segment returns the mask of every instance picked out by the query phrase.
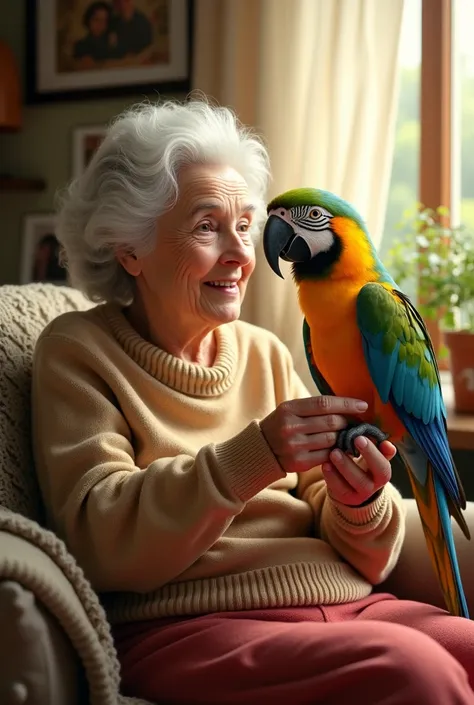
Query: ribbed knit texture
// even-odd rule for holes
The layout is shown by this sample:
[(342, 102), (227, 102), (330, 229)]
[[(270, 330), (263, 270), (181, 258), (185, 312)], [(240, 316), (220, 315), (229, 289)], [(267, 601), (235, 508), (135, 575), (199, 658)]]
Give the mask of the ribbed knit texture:
[(235, 337), (231, 334), (232, 329), (227, 327), (216, 330), (218, 355), (213, 367), (207, 367), (183, 361), (160, 349), (141, 338), (138, 334), (128, 323), (123, 314), (113, 307), (101, 307), (101, 311), (106, 322), (125, 351), (129, 355), (154, 378), (176, 391), (196, 396), (213, 396), (223, 393), (231, 387), (234, 379), (233, 374), (237, 363), (235, 345)]
[(370, 594), (372, 589), (368, 582), (349, 567), (341, 563), (324, 563), (318, 564), (302, 563), (300, 564), (280, 565), (241, 574), (228, 575), (206, 580), (172, 583), (152, 594), (103, 595), (103, 603), (112, 622), (117, 623), (163, 617), (200, 614), (209, 612), (258, 609), (278, 607), (298, 607), (322, 604), (336, 604), (355, 601)]

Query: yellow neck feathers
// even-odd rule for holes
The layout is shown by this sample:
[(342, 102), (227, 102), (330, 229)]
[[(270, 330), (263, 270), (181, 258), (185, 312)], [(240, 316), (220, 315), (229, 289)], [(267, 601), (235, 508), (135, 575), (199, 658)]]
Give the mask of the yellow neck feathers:
[(331, 222), (332, 229), (340, 237), (342, 244), (342, 250), (340, 258), (332, 267), (330, 277), (319, 279), (309, 279), (299, 282), (298, 289), (299, 304), (312, 329), (331, 327), (340, 325), (343, 320), (352, 320), (354, 316), (355, 301), (362, 286), (370, 281), (374, 281), (378, 278), (375, 269), (375, 262), (371, 247), (363, 231), (352, 220), (342, 217), (334, 217)]
[(334, 265), (331, 275), (331, 279), (344, 279), (354, 281), (360, 281), (365, 283), (376, 279), (374, 270), (375, 266), (375, 262), (372, 250), (365, 234), (354, 221), (343, 217), (336, 217), (331, 220), (332, 229), (340, 238), (342, 242), (342, 252), (339, 261)]

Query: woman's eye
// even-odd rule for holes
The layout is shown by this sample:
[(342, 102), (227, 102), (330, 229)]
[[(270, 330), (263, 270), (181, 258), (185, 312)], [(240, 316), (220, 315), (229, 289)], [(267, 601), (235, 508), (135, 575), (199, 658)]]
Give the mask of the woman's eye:
[(210, 223), (208, 222), (202, 222), (198, 227), (198, 229), (202, 232), (211, 232), (212, 228)]
[(240, 232), (248, 232), (250, 227), (250, 224), (246, 222), (244, 222), (239, 225)]

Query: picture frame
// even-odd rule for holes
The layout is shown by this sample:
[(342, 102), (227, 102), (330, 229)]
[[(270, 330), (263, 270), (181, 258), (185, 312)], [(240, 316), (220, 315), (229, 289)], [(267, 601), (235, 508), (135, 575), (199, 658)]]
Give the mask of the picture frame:
[(20, 266), (20, 285), (35, 282), (46, 282), (58, 285), (68, 285), (68, 274), (66, 269), (60, 266), (59, 261), (60, 246), (55, 234), (57, 223), (57, 217), (55, 213), (33, 213), (24, 215), (23, 223), (22, 244)]
[(73, 178), (77, 178), (81, 176), (93, 155), (105, 136), (107, 129), (105, 125), (93, 125), (89, 126), (81, 126), (73, 129), (72, 138), (72, 174)]
[(110, 96), (156, 92), (189, 92), (191, 88), (192, 29), (193, 23), (193, 0), (105, 0), (101, 2), (90, 0), (26, 0), (26, 100), (27, 104), (75, 99), (95, 99)]

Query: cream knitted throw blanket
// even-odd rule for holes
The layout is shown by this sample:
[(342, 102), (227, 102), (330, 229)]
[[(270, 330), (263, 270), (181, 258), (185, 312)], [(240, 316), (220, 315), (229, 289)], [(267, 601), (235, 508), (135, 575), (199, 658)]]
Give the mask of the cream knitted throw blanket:
[[(42, 526), (43, 517), (40, 496), (35, 477), (30, 444), (30, 381), (32, 356), (37, 337), (48, 322), (64, 311), (89, 308), (91, 304), (78, 292), (67, 287), (57, 287), (47, 284), (31, 284), (22, 286), (0, 286), (0, 530), (24, 539), (45, 553), (66, 577), (75, 594), (73, 600), (65, 590), (55, 586), (55, 581), (26, 561), (22, 556), (0, 555), (0, 580), (15, 580), (31, 591), (57, 619), (64, 629), (83, 664), (89, 687), (90, 705), (148, 705), (142, 700), (124, 697), (119, 694), (119, 666), (105, 613), (94, 591), (62, 541)], [(77, 608), (76, 596), (81, 604), (87, 619), (80, 618)]]

